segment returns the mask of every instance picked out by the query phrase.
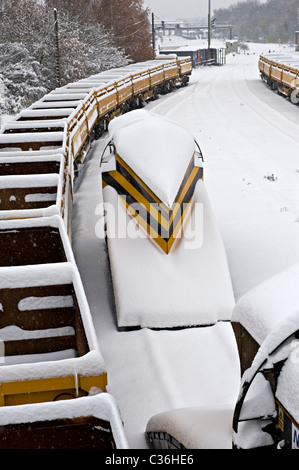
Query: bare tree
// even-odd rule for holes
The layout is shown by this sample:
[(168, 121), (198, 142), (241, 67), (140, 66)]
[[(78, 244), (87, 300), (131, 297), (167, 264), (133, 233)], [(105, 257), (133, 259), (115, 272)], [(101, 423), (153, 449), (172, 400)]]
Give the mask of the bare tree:
[(97, 20), (103, 24), (106, 28), (113, 35), (117, 45), (124, 50), (126, 55), (135, 62), (139, 62), (153, 58), (153, 53), (151, 45), (151, 36), (148, 9), (144, 9), (143, 4), (143, 0), (100, 0), (100, 9), (97, 9)]

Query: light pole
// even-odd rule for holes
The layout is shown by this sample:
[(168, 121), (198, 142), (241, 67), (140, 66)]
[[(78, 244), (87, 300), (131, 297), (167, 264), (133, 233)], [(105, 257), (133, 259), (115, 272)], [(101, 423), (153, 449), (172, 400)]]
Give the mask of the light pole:
[(55, 50), (56, 68), (56, 79), (57, 85), (59, 88), (61, 83), (60, 70), (60, 60), (59, 41), (59, 35), (58, 24), (57, 11), (55, 7), (54, 9), (54, 19), (55, 39)]
[(211, 36), (211, 0), (208, 0), (208, 53), (210, 59), (210, 54)]
[(152, 44), (154, 57), (155, 59), (155, 22), (154, 13), (152, 13)]

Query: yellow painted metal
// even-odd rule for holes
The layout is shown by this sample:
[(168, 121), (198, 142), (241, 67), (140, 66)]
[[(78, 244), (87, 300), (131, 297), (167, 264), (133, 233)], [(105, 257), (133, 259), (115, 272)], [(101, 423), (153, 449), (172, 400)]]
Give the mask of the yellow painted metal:
[[(202, 170), (198, 167), (194, 166), (194, 154), (192, 157), (177, 193), (177, 196), (171, 207), (166, 206), (157, 196), (126, 163), (117, 153), (116, 158), (116, 170), (102, 174), (102, 183), (104, 188), (108, 184), (115, 188), (125, 204), (126, 209), (135, 222), (139, 224), (152, 240), (167, 254), (169, 253), (175, 240), (178, 236), (184, 219), (188, 211), (196, 182), (202, 175)], [(141, 206), (136, 207), (136, 203)], [(134, 201), (132, 205), (131, 200)]]
[(263, 56), (261, 55), (258, 62), (258, 66), (260, 71), (264, 76), (277, 83), (279, 86), (280, 91), (288, 95), (291, 91), (299, 88), (299, 69), (284, 64)]
[(43, 378), (32, 380), (24, 380), (1, 383), (0, 386), (0, 406), (7, 406), (52, 401), (61, 394), (69, 394), (70, 397), (86, 396), (92, 387), (96, 387), (106, 392), (107, 380), (107, 374), (104, 373), (99, 376), (81, 376), (83, 375), (74, 376)]

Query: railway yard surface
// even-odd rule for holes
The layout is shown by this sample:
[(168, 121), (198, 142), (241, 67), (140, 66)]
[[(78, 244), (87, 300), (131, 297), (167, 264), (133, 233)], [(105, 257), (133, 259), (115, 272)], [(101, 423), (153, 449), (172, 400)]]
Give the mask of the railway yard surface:
[[(258, 63), (259, 53), (272, 51), (289, 53), (291, 48), (275, 45), (249, 44), (249, 50), (241, 54), (229, 55), (225, 66), (199, 68), (192, 72), (189, 85), (148, 104), (147, 109), (171, 119), (190, 130), (201, 148), (204, 158), (204, 180), (225, 247), (236, 301), (253, 288), (277, 273), (299, 261), (299, 183), (298, 134), (299, 116), (298, 107), (268, 88), (259, 76)], [(98, 340), (108, 370), (108, 390), (117, 400), (130, 448), (148, 448), (144, 433), (148, 420), (157, 413), (175, 408), (220, 409), (226, 411), (221, 436), (209, 436), (216, 449), (218, 437), (226, 445), (231, 439), (227, 416), (232, 416), (239, 389), (240, 379), (235, 350), (221, 347), (222, 336), (232, 334), (219, 324), (206, 328), (194, 328), (158, 331), (146, 329), (118, 332), (116, 325), (111, 281), (105, 241), (99, 230), (101, 219), (101, 178), (99, 162), (108, 137), (104, 136), (93, 143), (75, 191), (72, 218), (72, 246), (88, 300)], [(136, 279), (136, 290), (143, 279)], [(211, 292), (211, 296), (217, 296), (217, 292)]]

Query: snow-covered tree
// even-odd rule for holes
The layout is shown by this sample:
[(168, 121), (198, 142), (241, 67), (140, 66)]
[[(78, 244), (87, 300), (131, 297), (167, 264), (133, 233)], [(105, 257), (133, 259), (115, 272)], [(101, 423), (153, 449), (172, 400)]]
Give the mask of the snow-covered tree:
[(78, 17), (70, 17), (68, 13), (62, 12), (59, 16), (59, 40), (61, 83), (63, 84), (86, 77), (98, 72), (114, 67), (126, 65), (128, 61), (121, 50), (113, 45), (113, 41), (110, 36), (101, 25), (88, 23), (82, 24)]
[(2, 99), (0, 104), (2, 113), (13, 114), (18, 112), (22, 109), (27, 107), (46, 93), (46, 88), (41, 85), (42, 79), (39, 64), (30, 54), (24, 45), (17, 43), (0, 44), (0, 70), (2, 71), (1, 78), (1, 97)]
[[(49, 91), (57, 86), (55, 53), (56, 49), (54, 21), (54, 5), (58, 2), (58, 11), (60, 66), (60, 76), (62, 85), (88, 76), (106, 69), (127, 64), (128, 60), (122, 50), (116, 46), (111, 32), (107, 33), (104, 26), (95, 21), (92, 15), (87, 12), (86, 6), (92, 7), (92, 0), (84, 2), (61, 0), (53, 2), (45, 0), (0, 0), (0, 60), (4, 91), (4, 108), (17, 111), (22, 107), (27, 106), (37, 99), (41, 94)], [(62, 5), (80, 5), (83, 9), (64, 9)], [(93, 0), (98, 7), (98, 0)]]

